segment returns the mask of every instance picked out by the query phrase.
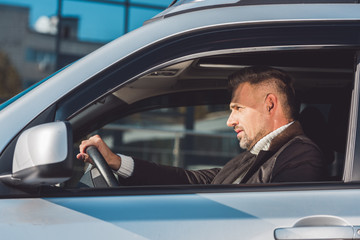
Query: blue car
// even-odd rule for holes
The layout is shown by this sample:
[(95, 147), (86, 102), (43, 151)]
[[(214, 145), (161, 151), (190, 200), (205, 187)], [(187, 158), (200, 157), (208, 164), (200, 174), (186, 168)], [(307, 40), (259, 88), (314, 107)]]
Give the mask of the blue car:
[[(360, 84), (360, 6), (356, 1), (246, 0), (183, 0), (177, 2), (139, 28), (113, 41), (61, 70), (0, 106), (0, 235), (2, 239), (225, 239), (360, 239), (360, 211), (357, 206), (360, 196), (360, 121), (359, 114)], [(301, 110), (300, 119), (308, 136), (321, 146), (329, 160), (329, 181), (253, 184), (209, 185), (122, 185), (100, 158), (97, 168), (76, 159), (79, 143), (91, 135), (100, 134), (113, 151), (161, 164), (190, 169), (220, 167), (241, 152), (234, 131), (225, 125), (229, 110), (228, 76), (239, 69), (254, 65), (265, 65), (285, 70), (292, 75)]]

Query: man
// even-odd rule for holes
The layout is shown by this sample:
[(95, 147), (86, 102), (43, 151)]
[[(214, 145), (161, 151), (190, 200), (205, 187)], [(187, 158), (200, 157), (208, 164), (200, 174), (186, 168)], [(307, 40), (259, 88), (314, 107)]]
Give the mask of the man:
[(321, 151), (310, 139), (305, 136), (299, 122), (295, 121), (297, 113), (296, 100), (291, 78), (284, 72), (276, 69), (265, 67), (249, 67), (241, 70), (230, 76), (229, 80), (232, 91), (232, 99), (230, 105), (231, 113), (226, 124), (235, 130), (241, 148), (247, 150), (231, 160), (222, 168), (191, 171), (180, 168), (160, 165), (154, 163), (115, 154), (111, 151), (98, 135), (92, 137), (82, 142), (80, 146), (80, 152), (76, 157), (87, 162), (92, 162), (84, 150), (91, 145), (96, 146), (111, 168), (121, 177), (120, 181), (124, 184), (132, 185), (159, 184), (228, 184), (251, 183), (288, 182), (321, 181), (325, 179), (324, 163)]

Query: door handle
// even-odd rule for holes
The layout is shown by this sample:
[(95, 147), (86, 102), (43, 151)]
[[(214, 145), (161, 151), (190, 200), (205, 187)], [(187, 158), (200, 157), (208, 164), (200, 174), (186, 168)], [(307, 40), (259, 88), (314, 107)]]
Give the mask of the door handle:
[(278, 228), (274, 230), (274, 236), (276, 240), (298, 240), (303, 239), (307, 240), (324, 239), (330, 240), (332, 239), (336, 240), (343, 239), (360, 239), (360, 226), (352, 226), (344, 220), (340, 218), (333, 216), (311, 216), (301, 219), (295, 223), (293, 227)]

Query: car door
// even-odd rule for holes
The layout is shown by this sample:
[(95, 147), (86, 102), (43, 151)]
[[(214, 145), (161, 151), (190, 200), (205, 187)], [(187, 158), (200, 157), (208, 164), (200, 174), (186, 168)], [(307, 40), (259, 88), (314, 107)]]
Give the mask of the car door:
[[(116, 226), (121, 231), (148, 239), (163, 239), (204, 238), (215, 239), (219, 238), (232, 239), (305, 239), (350, 239), (357, 236), (359, 220), (359, 213), (355, 208), (359, 192), (358, 186), (354, 181), (354, 176), (346, 172), (356, 170), (345, 165), (345, 175), (340, 180), (318, 183), (278, 183), (262, 185), (192, 186), (128, 186), (115, 189), (81, 189), (73, 190), (64, 197), (57, 197), (45, 190), (43, 194), (46, 201), (69, 210), (107, 223), (111, 223), (111, 227)], [(141, 99), (149, 109), (153, 108), (152, 103), (156, 106), (181, 105), (188, 102), (189, 98), (195, 102), (194, 95), (199, 96), (197, 91), (192, 95), (188, 93), (170, 93), (166, 92), (164, 96), (160, 94), (159, 100), (155, 97)], [(358, 80), (353, 78), (354, 88), (351, 100), (350, 124), (346, 129), (357, 129), (357, 122), (352, 120), (358, 112), (353, 110), (356, 105)], [(198, 67), (210, 61), (214, 65), (218, 62), (231, 61), (228, 55), (200, 59), (194, 67), (198, 71)], [(288, 64), (293, 59), (299, 59), (298, 54), (306, 55), (304, 50), (280, 52)], [(235, 61), (264, 58), (263, 54), (276, 55), (280, 53), (261, 52), (254, 55), (250, 54), (236, 56)], [(322, 104), (315, 103), (322, 106), (332, 95), (319, 87), (315, 91), (324, 91), (312, 93), (308, 91), (306, 95), (319, 95)], [(319, 57), (322, 53), (324, 58), (337, 56), (340, 63), (344, 62), (349, 57), (345, 54), (343, 61), (339, 59), (343, 56), (337, 50), (328, 52), (316, 52)], [(124, 109), (121, 115), (126, 115), (126, 111), (139, 113), (135, 108), (143, 109), (143, 105), (138, 103), (128, 110)], [(140, 128), (142, 140), (146, 142), (146, 130), (154, 131), (154, 124), (148, 129)], [(151, 155), (145, 155), (143, 148), (137, 146), (134, 150), (149, 159)], [(153, 73), (140, 78), (138, 82), (151, 80)], [(347, 145), (347, 158), (350, 151), (354, 151), (354, 146)], [(142, 125), (139, 119), (133, 123), (137, 128)], [(145, 115), (143, 122), (150, 123), (149, 115)], [(338, 96), (342, 96), (340, 85), (336, 88)], [(339, 80), (346, 81), (341, 77), (350, 76), (346, 70), (345, 75), (341, 74)], [(155, 133), (152, 132), (150, 142), (156, 141)], [(348, 141), (355, 141), (355, 136), (350, 133)], [(105, 134), (106, 127), (95, 133)], [(205, 100), (207, 95), (214, 96), (212, 90), (210, 94), (202, 93)], [(305, 104), (310, 105), (310, 100), (304, 97)], [(323, 81), (322, 76), (317, 72), (316, 77)], [(310, 51), (308, 56), (314, 56), (315, 52)], [(344, 161), (356, 161), (355, 157)], [(340, 123), (337, 118), (337, 127), (340, 128)], [(122, 145), (127, 146), (127, 142), (123, 140)], [(351, 76), (357, 76), (358, 72), (354, 72)], [(186, 127), (181, 133), (186, 135)], [(126, 138), (126, 130), (121, 135)], [(121, 87), (116, 94), (122, 93)], [(131, 85), (137, 85), (135, 80)], [(338, 151), (335, 155), (342, 155)], [(171, 95), (176, 95), (172, 100)], [(128, 85), (122, 87), (128, 89)], [(187, 69), (188, 74), (192, 71)], [(196, 77), (192, 76), (193, 82)], [(351, 52), (356, 55), (356, 51)]]

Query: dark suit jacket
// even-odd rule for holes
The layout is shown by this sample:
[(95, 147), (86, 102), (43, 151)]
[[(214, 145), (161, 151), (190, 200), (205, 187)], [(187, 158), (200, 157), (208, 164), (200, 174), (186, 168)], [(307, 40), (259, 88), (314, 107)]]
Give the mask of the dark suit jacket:
[(299, 122), (295, 122), (272, 140), (270, 147), (268, 151), (262, 151), (256, 156), (247, 151), (243, 152), (231, 160), (222, 168), (217, 168), (193, 171), (175, 167), (160, 165), (150, 162), (138, 159), (134, 159), (135, 164), (132, 176), (126, 179), (121, 179), (121, 184), (130, 185), (155, 185), (188, 184), (232, 184), (238, 177), (241, 183), (259, 183), (282, 182), (294, 182), (317, 181), (326, 180), (325, 167), (322, 153), (315, 143), (305, 136)]

